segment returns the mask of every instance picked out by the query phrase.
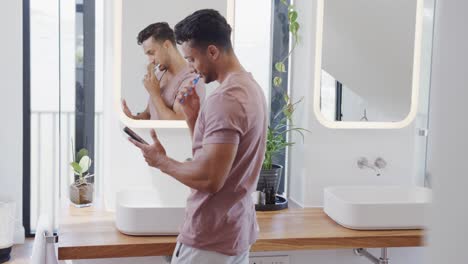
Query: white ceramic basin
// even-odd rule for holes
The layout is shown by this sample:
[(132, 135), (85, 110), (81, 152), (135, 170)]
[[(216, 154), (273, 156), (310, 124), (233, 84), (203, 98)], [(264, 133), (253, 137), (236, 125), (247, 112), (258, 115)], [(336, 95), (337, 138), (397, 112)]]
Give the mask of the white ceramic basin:
[(394, 229), (419, 229), (427, 227), (427, 210), (431, 201), (432, 191), (426, 188), (418, 187), (382, 186), (343, 186), (341, 187), (329, 187), (324, 189), (324, 212), (335, 221), (339, 224), (350, 229), (367, 230)]
[(184, 220), (185, 212), (185, 205), (162, 203), (157, 193), (153, 191), (122, 191), (117, 194), (116, 220), (116, 226), (119, 231), (125, 234), (132, 235), (174, 235), (179, 233), (179, 229)]

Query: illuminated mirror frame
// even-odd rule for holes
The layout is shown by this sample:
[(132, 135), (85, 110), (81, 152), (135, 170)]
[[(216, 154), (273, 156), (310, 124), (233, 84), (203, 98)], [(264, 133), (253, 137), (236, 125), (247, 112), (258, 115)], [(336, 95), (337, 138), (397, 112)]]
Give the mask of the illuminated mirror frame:
[[(122, 6), (123, 0), (114, 0), (114, 38), (113, 70), (114, 82), (114, 94), (115, 98), (114, 103), (114, 109), (119, 114), (119, 118), (123, 125), (134, 128), (189, 128), (186, 122), (182, 120), (135, 120), (126, 116), (121, 108), (121, 90), (122, 82), (121, 78), (122, 70), (122, 20), (123, 13)], [(227, 13), (226, 19), (230, 25), (234, 25), (235, 0), (227, 0)], [(232, 34), (232, 38), (234, 38), (234, 34)]]
[(422, 36), (423, 28), (424, 0), (416, 0), (416, 13), (415, 32), (414, 47), (413, 64), (411, 106), (409, 114), (402, 121), (394, 122), (377, 122), (335, 121), (331, 121), (324, 117), (320, 109), (321, 87), (322, 54), (323, 34), (324, 0), (317, 0), (316, 40), (315, 49), (314, 96), (314, 113), (320, 123), (326, 127), (335, 129), (339, 128), (348, 129), (397, 129), (406, 127), (413, 121), (416, 116), (418, 109), (421, 63)]

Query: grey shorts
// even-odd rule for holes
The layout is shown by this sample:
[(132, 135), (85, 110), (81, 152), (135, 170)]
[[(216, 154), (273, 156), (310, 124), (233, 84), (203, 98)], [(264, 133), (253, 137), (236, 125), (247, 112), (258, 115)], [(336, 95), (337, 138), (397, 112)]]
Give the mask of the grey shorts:
[(249, 264), (249, 250), (245, 251), (245, 252), (235, 256), (230, 256), (222, 254), (217, 252), (198, 249), (179, 243), (177, 244), (172, 257), (171, 264)]

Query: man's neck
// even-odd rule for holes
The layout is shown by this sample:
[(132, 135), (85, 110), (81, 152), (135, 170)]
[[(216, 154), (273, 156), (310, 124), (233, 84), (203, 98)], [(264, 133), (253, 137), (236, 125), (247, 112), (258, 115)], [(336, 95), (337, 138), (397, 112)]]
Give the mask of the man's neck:
[(229, 75), (236, 72), (245, 72), (245, 70), (238, 60), (236, 56), (234, 55), (229, 55), (223, 60), (225, 61), (220, 64), (226, 66), (222, 67), (218, 67), (219, 71), (218, 72), (218, 76), (217, 81), (220, 83), (224, 82), (224, 81), (227, 77)]
[(171, 64), (169, 65), (167, 70), (170, 75), (175, 76), (187, 66), (185, 59), (177, 52), (175, 51), (172, 56), (173, 57), (171, 60)]

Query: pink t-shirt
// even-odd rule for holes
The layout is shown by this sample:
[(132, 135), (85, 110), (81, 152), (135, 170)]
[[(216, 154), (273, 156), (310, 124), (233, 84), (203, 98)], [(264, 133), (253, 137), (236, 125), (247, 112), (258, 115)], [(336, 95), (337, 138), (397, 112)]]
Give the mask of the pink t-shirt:
[[(160, 84), (161, 86), (161, 96), (166, 106), (173, 109), (174, 104), (179, 90), (185, 87), (190, 85), (192, 81), (197, 77), (197, 74), (191, 72), (190, 68), (187, 66), (168, 81), (163, 78)], [(196, 87), (196, 91), (200, 98), (200, 103), (203, 104), (205, 99), (205, 85), (201, 78)], [(160, 118), (156, 109), (150, 97), (148, 103), (150, 114), (150, 120), (159, 120)], [(157, 77), (159, 79), (163, 77), (163, 73), (159, 73)]]
[(231, 169), (223, 186), (219, 192), (212, 194), (192, 189), (187, 203), (185, 220), (178, 238), (179, 242), (195, 248), (217, 252), (228, 255), (236, 255), (249, 249), (250, 245), (254, 243), (258, 234), (255, 207), (250, 194), (255, 191), (264, 155), (266, 140), (267, 116), (266, 101), (262, 90), (249, 72), (237, 72), (229, 75), (224, 81), (207, 99), (201, 110), (194, 129), (193, 142), (193, 150), (194, 160), (200, 155), (204, 144), (216, 144), (225, 143), (238, 144), (238, 149)]

